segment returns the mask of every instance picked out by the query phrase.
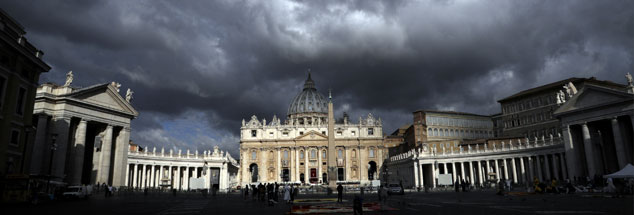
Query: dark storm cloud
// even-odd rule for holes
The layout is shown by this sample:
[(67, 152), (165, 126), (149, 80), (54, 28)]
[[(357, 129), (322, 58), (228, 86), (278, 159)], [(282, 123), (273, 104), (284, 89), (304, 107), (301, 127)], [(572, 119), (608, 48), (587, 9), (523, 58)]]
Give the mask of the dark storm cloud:
[[(418, 109), (440, 109), (489, 114), (500, 112), (497, 100), (521, 90), (573, 76), (598, 78), (623, 83), (623, 73), (633, 70), (634, 16), (632, 1), (450, 1), (133, 1), (3, 1), (0, 6), (25, 26), (28, 38), (46, 53), (45, 60), (54, 67), (42, 80), (61, 83), (66, 70), (74, 70), (76, 84), (85, 86), (99, 82), (117, 81), (135, 91), (134, 105), (142, 114), (133, 124), (137, 140), (152, 145), (177, 141), (189, 144), (173, 136), (153, 139), (145, 136), (166, 135), (164, 122), (173, 122), (193, 112), (211, 130), (216, 142), (235, 152), (238, 127), (242, 118), (249, 118), (252, 114), (270, 119), (273, 114), (283, 117), (290, 101), (301, 89), (306, 72), (310, 67), (319, 90), (325, 94), (332, 88), (338, 114), (346, 110), (355, 119), (370, 112), (383, 118), (386, 134), (411, 120), (411, 112)], [(205, 141), (205, 137), (193, 137), (193, 141)]]

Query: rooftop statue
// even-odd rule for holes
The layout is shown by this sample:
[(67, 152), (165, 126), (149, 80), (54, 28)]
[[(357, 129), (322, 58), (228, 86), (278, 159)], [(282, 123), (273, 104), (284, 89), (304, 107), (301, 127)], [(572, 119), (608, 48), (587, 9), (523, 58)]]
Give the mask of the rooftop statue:
[(125, 98), (128, 103), (131, 102), (132, 98), (133, 98), (132, 95), (134, 92), (129, 88), (128, 87), (126, 94), (126, 98)]
[(64, 86), (67, 87), (71, 85), (73, 80), (73, 75), (72, 71), (69, 71), (66, 75), (66, 80)]

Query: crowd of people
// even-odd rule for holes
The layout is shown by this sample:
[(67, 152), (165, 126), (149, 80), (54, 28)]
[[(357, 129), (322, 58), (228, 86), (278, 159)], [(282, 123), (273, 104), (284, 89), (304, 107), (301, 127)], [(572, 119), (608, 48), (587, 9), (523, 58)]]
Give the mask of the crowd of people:
[(292, 203), (299, 192), (299, 190), (297, 186), (287, 184), (269, 183), (265, 184), (261, 183), (257, 185), (246, 185), (243, 189), (243, 193), (244, 199), (248, 199), (250, 195), (251, 200), (261, 202), (266, 202), (268, 206), (272, 206), (279, 203), (279, 197), (282, 196), (283, 200), (288, 204)]

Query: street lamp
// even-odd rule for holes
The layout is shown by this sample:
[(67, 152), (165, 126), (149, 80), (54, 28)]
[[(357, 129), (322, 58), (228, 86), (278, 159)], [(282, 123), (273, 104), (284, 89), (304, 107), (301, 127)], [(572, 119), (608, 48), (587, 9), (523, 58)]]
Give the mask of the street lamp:
[(46, 187), (47, 192), (49, 192), (49, 188), (52, 175), (52, 168), (54, 152), (56, 151), (57, 147), (56, 141), (57, 135), (57, 134), (53, 133), (52, 135), (51, 133), (51, 146), (50, 150), (49, 169), (47, 185), (47, 189)]

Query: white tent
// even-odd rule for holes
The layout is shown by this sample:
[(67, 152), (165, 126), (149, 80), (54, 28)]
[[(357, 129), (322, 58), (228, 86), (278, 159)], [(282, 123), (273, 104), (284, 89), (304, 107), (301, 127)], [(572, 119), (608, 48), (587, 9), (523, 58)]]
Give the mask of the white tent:
[(607, 175), (602, 176), (605, 178), (634, 178), (634, 166), (631, 164), (627, 164), (624, 168), (614, 173)]

